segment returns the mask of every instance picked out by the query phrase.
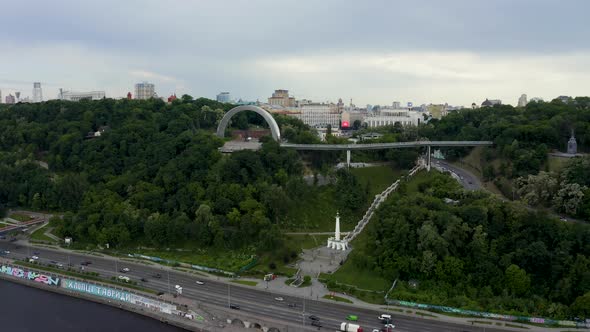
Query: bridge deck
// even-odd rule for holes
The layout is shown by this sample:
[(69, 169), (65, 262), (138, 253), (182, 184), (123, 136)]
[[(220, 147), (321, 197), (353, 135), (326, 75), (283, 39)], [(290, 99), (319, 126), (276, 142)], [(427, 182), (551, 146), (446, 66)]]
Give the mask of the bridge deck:
[(301, 144), (281, 143), (281, 147), (290, 148), (297, 150), (372, 150), (383, 149), (402, 148), (425, 147), (429, 146), (434, 147), (462, 147), (485, 146), (489, 146), (493, 145), (493, 141), (416, 141), (414, 142), (377, 143), (367, 144)]

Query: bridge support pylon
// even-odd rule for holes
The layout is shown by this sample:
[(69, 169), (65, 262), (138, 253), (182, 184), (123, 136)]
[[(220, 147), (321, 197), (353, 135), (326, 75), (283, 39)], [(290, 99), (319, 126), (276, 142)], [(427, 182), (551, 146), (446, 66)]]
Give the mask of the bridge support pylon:
[(427, 147), (427, 156), (426, 160), (427, 164), (427, 171), (429, 172), (431, 169), (431, 147), (429, 144)]
[(350, 168), (351, 156), (351, 150), (347, 150), (347, 154), (346, 152), (347, 158), (347, 167)]

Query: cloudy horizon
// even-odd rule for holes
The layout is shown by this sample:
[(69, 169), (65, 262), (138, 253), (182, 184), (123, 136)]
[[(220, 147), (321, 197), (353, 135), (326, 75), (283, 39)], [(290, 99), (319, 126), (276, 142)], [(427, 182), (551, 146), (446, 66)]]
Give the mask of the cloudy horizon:
[(585, 16), (590, 8), (590, 2), (581, 0), (552, 1), (548, 0), (442, 1), (431, 0), (403, 1), (373, 0), (345, 3), (338, 0), (282, 2), (266, 0), (205, 1), (201, 0), (143, 1), (94, 1), (87, 3), (70, 0), (26, 0), (11, 4), (11, 11), (0, 23), (4, 36), (1, 44), (0, 87), (3, 97), (17, 90), (24, 96), (32, 95), (32, 82), (42, 82), (44, 99), (56, 98), (59, 88), (78, 91), (105, 90), (108, 97), (124, 97), (136, 82), (147, 81), (154, 83), (159, 96), (187, 94), (212, 98), (221, 91), (229, 91), (234, 98), (265, 101), (276, 88), (288, 89), (293, 96), (318, 101), (352, 100), (357, 105), (373, 104), (388, 105), (393, 101), (421, 103), (445, 103), (468, 106), (490, 97), (514, 105), (521, 93), (549, 100), (563, 94), (573, 96), (589, 95), (587, 87), (590, 76), (590, 47), (586, 41), (590, 33), (590, 27)]

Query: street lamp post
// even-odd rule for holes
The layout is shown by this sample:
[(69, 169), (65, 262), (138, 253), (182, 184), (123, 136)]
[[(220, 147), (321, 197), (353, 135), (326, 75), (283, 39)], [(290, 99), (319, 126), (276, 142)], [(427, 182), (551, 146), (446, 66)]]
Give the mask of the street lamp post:
[(231, 286), (228, 282), (227, 286), (228, 284), (228, 307), (231, 307), (231, 292), (230, 288)]
[(170, 280), (169, 269), (167, 269), (167, 279), (168, 289), (168, 293), (171, 293), (170, 286)]

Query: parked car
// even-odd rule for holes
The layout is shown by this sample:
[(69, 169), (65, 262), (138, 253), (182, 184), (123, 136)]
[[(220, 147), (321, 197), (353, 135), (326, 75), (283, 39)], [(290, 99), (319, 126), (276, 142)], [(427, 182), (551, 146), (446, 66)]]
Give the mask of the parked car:
[(39, 258), (39, 257), (35, 255), (31, 257), (31, 259), (36, 260), (40, 259)]
[(61, 263), (57, 263), (56, 265), (58, 268), (62, 268), (65, 266)]

